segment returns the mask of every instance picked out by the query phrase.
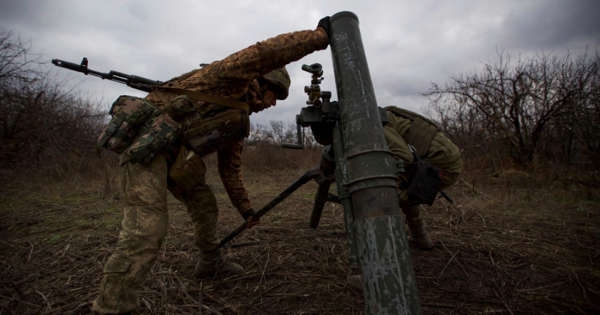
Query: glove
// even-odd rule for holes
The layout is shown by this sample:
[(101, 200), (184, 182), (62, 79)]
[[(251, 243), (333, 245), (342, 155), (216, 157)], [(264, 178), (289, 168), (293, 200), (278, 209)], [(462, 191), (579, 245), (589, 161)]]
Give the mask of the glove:
[(329, 37), (330, 37), (331, 34), (330, 33), (331, 26), (330, 25), (330, 17), (328, 16), (326, 16), (319, 21), (317, 27), (320, 27), (324, 29)]
[(259, 222), (259, 218), (255, 218), (256, 213), (255, 212), (253, 209), (249, 209), (242, 214), (242, 216), (246, 222), (248, 228), (250, 228), (258, 224)]

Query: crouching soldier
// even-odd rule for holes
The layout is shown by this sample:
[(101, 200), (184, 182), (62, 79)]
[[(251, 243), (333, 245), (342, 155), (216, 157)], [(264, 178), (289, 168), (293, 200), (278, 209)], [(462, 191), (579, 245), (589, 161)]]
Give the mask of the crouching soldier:
[(414, 197), (410, 193), (410, 186), (412, 181), (424, 180), (416, 177), (426, 174), (415, 169), (417, 160), (425, 161), (435, 168), (438, 178), (432, 178), (434, 187), (431, 196), (435, 197), (435, 190), (443, 190), (456, 182), (462, 170), (462, 160), (459, 148), (444, 134), (440, 130), (436, 124), (422, 116), (410, 111), (391, 106), (385, 108), (389, 122), (384, 125), (384, 135), (392, 155), (397, 159), (401, 160), (407, 172), (399, 174), (399, 194), (400, 206), (406, 217), (406, 221), (410, 231), (413, 243), (420, 249), (433, 249), (433, 243), (426, 229), (421, 213), (423, 203), (431, 204), (434, 200), (419, 200), (418, 196)]
[[(433, 248), (433, 243), (425, 227), (424, 221), (421, 215), (421, 204), (432, 204), (438, 192), (455, 183), (462, 170), (462, 160), (459, 148), (441, 132), (437, 125), (425, 117), (410, 111), (390, 106), (384, 109), (387, 116), (387, 121), (383, 126), (385, 139), (394, 158), (398, 160), (404, 168), (398, 174), (398, 191), (400, 207), (405, 215), (413, 243), (420, 249), (427, 250)], [(320, 166), (325, 178), (332, 179), (335, 164), (331, 146), (324, 147), (323, 159)]]
[(283, 66), (315, 51), (328, 47), (328, 17), (319, 22), (317, 29), (287, 33), (265, 40), (203, 67), (169, 80), (149, 93), (144, 99), (122, 96), (115, 103), (111, 112), (113, 119), (98, 141), (101, 146), (121, 153), (125, 202), (121, 227), (116, 248), (105, 264), (99, 294), (92, 306), (93, 311), (99, 313), (128, 313), (137, 307), (137, 289), (148, 274), (167, 231), (167, 190), (184, 203), (194, 223), (196, 242), (201, 254), (197, 267), (199, 276), (210, 276), (217, 272), (240, 272), (244, 268), (223, 259), (218, 249), (216, 237), (216, 227), (218, 211), (215, 197), (205, 180), (206, 166), (201, 158), (216, 151), (219, 174), (231, 201), (249, 226), (257, 224), (241, 175), (241, 157), (243, 142), (249, 131), (249, 115), (275, 105), (277, 101), (287, 98), (290, 79)]

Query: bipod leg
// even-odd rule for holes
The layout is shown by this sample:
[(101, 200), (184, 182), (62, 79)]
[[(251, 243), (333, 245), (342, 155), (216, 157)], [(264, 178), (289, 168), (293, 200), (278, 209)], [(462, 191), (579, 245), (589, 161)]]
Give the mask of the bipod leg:
[(318, 227), (324, 206), (326, 202), (330, 200), (330, 196), (329, 191), (331, 184), (331, 180), (323, 180), (318, 186), (317, 192), (315, 196), (314, 204), (310, 220), (310, 227), (314, 229)]
[[(258, 211), (256, 213), (254, 217), (257, 219), (261, 217), (278, 204), (299, 188), (305, 184), (312, 179), (317, 177), (320, 173), (320, 169), (314, 169), (308, 171), (300, 177), (272, 200), (266, 205)], [(227, 243), (237, 236), (247, 228), (246, 221), (237, 228), (224, 238), (223, 238), (219, 244), (219, 248), (223, 247)]]

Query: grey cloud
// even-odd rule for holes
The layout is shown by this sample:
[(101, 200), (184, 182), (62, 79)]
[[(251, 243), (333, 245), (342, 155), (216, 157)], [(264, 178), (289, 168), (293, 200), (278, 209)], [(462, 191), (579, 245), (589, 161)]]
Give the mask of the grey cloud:
[[(89, 58), (91, 66), (102, 71), (114, 69), (160, 80), (165, 80), (197, 67), (199, 63), (215, 61), (256, 42), (284, 32), (313, 28), (321, 17), (345, 10), (354, 12), (359, 18), (362, 37), (376, 94), (380, 105), (395, 104), (417, 110), (428, 102), (420, 94), (429, 88), (431, 82), (444, 83), (450, 76), (477, 71), (482, 64), (495, 61), (497, 51), (539, 52), (546, 49), (567, 48), (583, 45), (598, 49), (598, 2), (585, 0), (562, 1), (558, 0), (454, 1), (381, 1), (373, 2), (354, 0), (257, 1), (209, 2), (201, 1), (169, 2), (149, 0), (106, 1), (57, 0), (49, 1), (22, 0), (0, 1), (0, 27), (14, 31), (32, 44), (32, 50), (49, 58), (62, 58), (77, 63), (83, 55)], [(289, 98), (275, 107), (253, 116), (253, 121), (283, 120), (292, 121), (305, 102), (304, 85), (308, 84), (309, 76), (300, 70), (301, 63), (321, 62), (325, 70), (324, 89), (331, 90), (336, 98), (330, 49), (310, 55), (288, 66), (293, 82)], [(108, 82), (73, 74), (72, 78), (82, 92), (92, 94), (107, 107), (118, 94), (135, 92)]]
[(23, 19), (30, 19), (38, 14), (37, 5), (35, 1), (22, 0), (24, 1), (0, 1), (0, 19), (7, 21), (15, 21)]
[(507, 30), (503, 39), (503, 44), (508, 47), (542, 49), (551, 49), (573, 43), (583, 39), (592, 39), (597, 46), (600, 42), (600, 2), (594, 0), (560, 1), (541, 1), (527, 10), (514, 10), (507, 17), (502, 26)]

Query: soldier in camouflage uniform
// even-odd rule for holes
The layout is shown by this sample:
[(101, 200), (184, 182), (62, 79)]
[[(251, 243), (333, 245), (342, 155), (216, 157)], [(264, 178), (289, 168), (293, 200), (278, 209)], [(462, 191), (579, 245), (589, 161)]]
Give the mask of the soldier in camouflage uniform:
[[(442, 133), (437, 125), (428, 119), (416, 113), (400, 108), (390, 106), (385, 108), (387, 115), (388, 121), (384, 126), (384, 136), (391, 152), (395, 159), (401, 160), (405, 168), (414, 161), (414, 156), (410, 146), (414, 148), (419, 158), (425, 160), (438, 169), (441, 182), (441, 190), (455, 183), (462, 170), (462, 160), (459, 148), (448, 138)], [(411, 203), (405, 187), (408, 177), (407, 173), (400, 173), (398, 177), (398, 190), (400, 207), (405, 215), (413, 243), (420, 249), (427, 250), (432, 249), (434, 245), (426, 229), (421, 213), (421, 205)], [(356, 265), (356, 257), (351, 257), (351, 266), (354, 272), (346, 278), (351, 287), (357, 290), (363, 290), (362, 277)], [(332, 176), (335, 165), (330, 147), (325, 149), (321, 163), (321, 168), (325, 176)]]
[(202, 254), (198, 265), (198, 273), (205, 276), (220, 270), (230, 271), (241, 270), (240, 266), (225, 262), (220, 255), (216, 238), (216, 227), (218, 211), (215, 198), (204, 178), (206, 169), (202, 156), (216, 151), (220, 176), (231, 201), (250, 227), (257, 223), (241, 175), (241, 156), (243, 140), (248, 134), (248, 114), (275, 105), (277, 99), (286, 99), (290, 79), (283, 67), (287, 64), (315, 51), (324, 49), (329, 45), (328, 28), (328, 17), (319, 22), (317, 29), (282, 34), (258, 43), (213, 63), (170, 80), (144, 98), (181, 125), (180, 143), (151, 156), (150, 161), (138, 162), (126, 151), (122, 156), (125, 202), (124, 215), (116, 249), (105, 264), (99, 294), (93, 303), (92, 310), (98, 313), (128, 313), (137, 307), (136, 290), (147, 275), (155, 259), (167, 230), (168, 218), (166, 203), (167, 189), (185, 204), (194, 224), (197, 244)]
[[(462, 170), (462, 160), (459, 148), (441, 132), (437, 125), (428, 119), (411, 111), (390, 106), (385, 108), (387, 115), (388, 121), (384, 126), (384, 136), (393, 157), (401, 161), (405, 168), (414, 162), (414, 155), (409, 146), (413, 147), (420, 159), (427, 161), (438, 170), (440, 178), (440, 189), (444, 189), (455, 183)], [(429, 249), (433, 248), (433, 243), (425, 228), (424, 221), (420, 214), (421, 206), (409, 200), (406, 185), (408, 181), (408, 174), (404, 172), (399, 174), (398, 181), (398, 190), (400, 206), (405, 215), (407, 224), (410, 230), (413, 242), (419, 249)], [(323, 157), (320, 167), (325, 177), (332, 178), (335, 166), (331, 145), (323, 149)]]
[[(403, 161), (405, 167), (413, 161), (413, 152), (408, 148), (411, 144), (416, 150), (416, 154), (421, 158), (429, 162), (438, 169), (441, 181), (441, 188), (443, 189), (455, 183), (462, 170), (462, 160), (459, 148), (439, 130), (437, 125), (424, 117), (413, 112), (399, 108), (390, 106), (385, 108), (389, 122), (384, 125), (384, 136), (391, 152), (394, 157)], [(408, 203), (408, 197), (405, 189), (399, 189), (400, 205), (405, 215), (414, 243), (421, 249), (429, 249), (433, 248), (433, 243), (425, 228), (420, 212), (421, 206)]]

